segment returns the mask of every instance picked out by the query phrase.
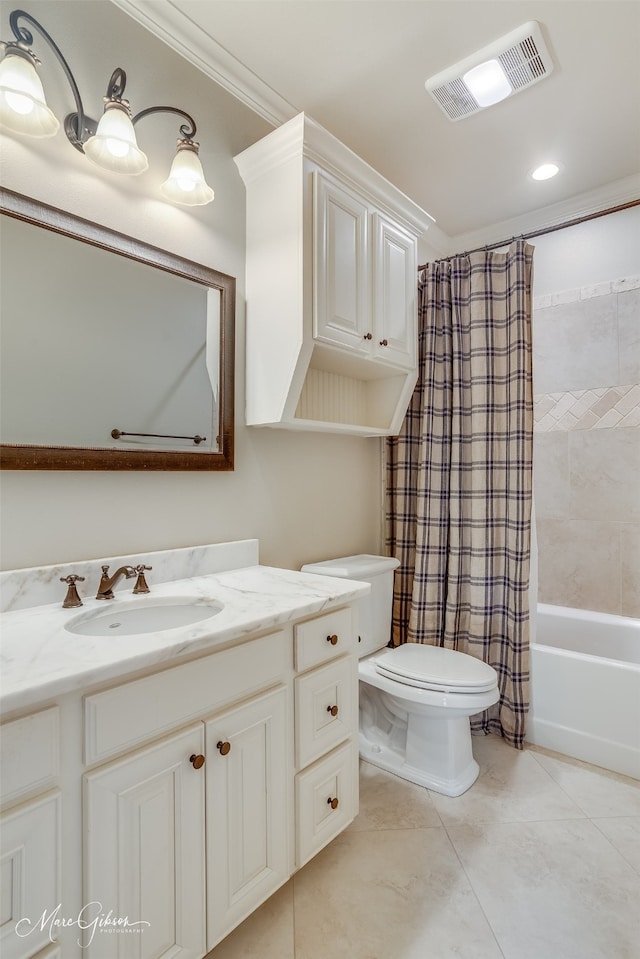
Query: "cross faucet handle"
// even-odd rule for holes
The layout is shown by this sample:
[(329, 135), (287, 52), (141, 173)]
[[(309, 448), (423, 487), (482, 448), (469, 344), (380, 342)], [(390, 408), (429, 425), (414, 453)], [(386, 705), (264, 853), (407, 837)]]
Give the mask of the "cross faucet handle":
[(83, 605), (82, 601), (77, 591), (75, 584), (78, 581), (84, 581), (85, 577), (75, 574), (71, 574), (65, 577), (61, 577), (59, 581), (66, 583), (68, 587), (67, 593), (62, 605), (65, 608), (75, 608)]
[(153, 567), (140, 564), (135, 567), (135, 570), (138, 575), (136, 583), (133, 589), (133, 593), (136, 594), (149, 593), (150, 589), (146, 581), (145, 574), (144, 576), (145, 571), (150, 571)]

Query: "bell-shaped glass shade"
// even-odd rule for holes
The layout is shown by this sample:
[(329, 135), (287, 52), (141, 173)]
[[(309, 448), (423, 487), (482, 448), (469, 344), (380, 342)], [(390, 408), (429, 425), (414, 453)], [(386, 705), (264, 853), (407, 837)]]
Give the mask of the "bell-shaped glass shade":
[(47, 106), (41, 81), (36, 72), (35, 63), (29, 58), (8, 52), (0, 64), (0, 125), (16, 133), (43, 138), (55, 135), (59, 127), (59, 122)]
[(173, 161), (168, 179), (162, 185), (160, 189), (165, 198), (173, 202), (185, 205), (206, 205), (214, 200), (214, 192), (206, 183), (201, 163), (199, 159), (197, 144), (187, 141), (181, 141), (178, 146), (178, 151)]
[(148, 169), (147, 156), (138, 148), (134, 128), (127, 109), (124, 105), (116, 101), (108, 101), (104, 113), (100, 120), (95, 134), (86, 141), (83, 148), (86, 156), (96, 164), (108, 170), (128, 175), (137, 175)]

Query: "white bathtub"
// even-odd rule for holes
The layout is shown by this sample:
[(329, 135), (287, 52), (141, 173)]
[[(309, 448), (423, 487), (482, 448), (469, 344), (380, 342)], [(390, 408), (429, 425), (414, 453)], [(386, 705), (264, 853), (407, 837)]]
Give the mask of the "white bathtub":
[(531, 704), (528, 722), (527, 740), (541, 746), (640, 779), (640, 620), (607, 614), (539, 604), (537, 608), (534, 641), (531, 646)]

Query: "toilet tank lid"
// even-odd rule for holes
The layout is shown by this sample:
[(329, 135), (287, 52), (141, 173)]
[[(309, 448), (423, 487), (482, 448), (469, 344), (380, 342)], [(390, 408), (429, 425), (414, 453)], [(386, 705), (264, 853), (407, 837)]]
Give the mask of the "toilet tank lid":
[(304, 565), (301, 571), (355, 580), (364, 579), (391, 571), (399, 566), (399, 560), (393, 557), (388, 557), (366, 554), (360, 554), (351, 556)]

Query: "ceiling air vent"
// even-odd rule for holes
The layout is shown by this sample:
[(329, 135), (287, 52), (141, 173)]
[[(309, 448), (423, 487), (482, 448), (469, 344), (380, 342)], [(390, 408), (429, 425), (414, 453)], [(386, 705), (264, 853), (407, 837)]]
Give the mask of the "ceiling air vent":
[[(530, 21), (471, 56), (430, 78), (425, 82), (425, 87), (448, 118), (455, 121), (471, 115), (500, 100), (518, 93), (548, 76), (553, 71), (553, 64), (539, 25), (536, 21)], [(498, 75), (500, 86), (493, 99), (491, 92), (487, 87), (478, 89), (474, 87), (474, 74), (478, 74), (477, 67), (494, 67), (493, 73)]]

